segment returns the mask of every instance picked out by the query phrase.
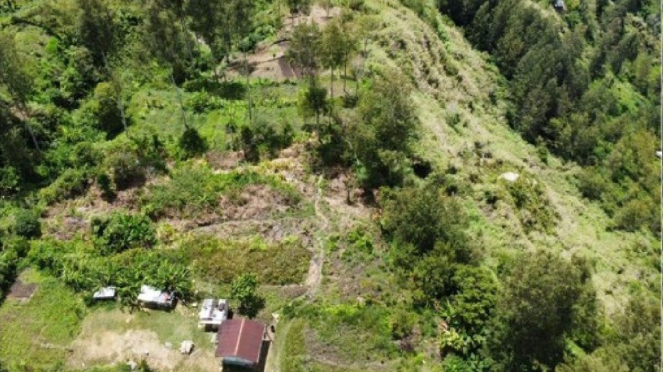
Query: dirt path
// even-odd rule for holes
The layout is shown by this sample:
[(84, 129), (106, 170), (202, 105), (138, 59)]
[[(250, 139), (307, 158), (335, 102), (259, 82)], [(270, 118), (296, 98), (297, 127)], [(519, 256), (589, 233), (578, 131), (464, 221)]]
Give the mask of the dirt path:
[(319, 290), (322, 279), (322, 271), (325, 257), (324, 256), (324, 240), (323, 233), (328, 229), (329, 223), (329, 219), (320, 211), (320, 202), (322, 198), (322, 190), (321, 183), (323, 179), (322, 174), (318, 179), (318, 188), (316, 198), (314, 205), (315, 213), (316, 217), (323, 221), (318, 233), (317, 239), (318, 243), (318, 250), (314, 254), (311, 260), (308, 274), (305, 283), (305, 285), (309, 288), (308, 293), (308, 298), (313, 298)]

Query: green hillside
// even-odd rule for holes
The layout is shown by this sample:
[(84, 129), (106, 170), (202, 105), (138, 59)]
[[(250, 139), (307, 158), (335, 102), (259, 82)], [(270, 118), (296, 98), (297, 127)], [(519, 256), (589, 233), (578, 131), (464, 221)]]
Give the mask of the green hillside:
[[(276, 326), (259, 371), (657, 371), (660, 363), (661, 220), (660, 213), (660, 14), (655, 2), (627, 0), (569, 0), (558, 10), (554, 1), (414, 0), (227, 0), (11, 0), (0, 6), (0, 371), (124, 371), (132, 360), (140, 371), (217, 371), (212, 334), (197, 327), (198, 303), (205, 298), (227, 298), (236, 315)], [(136, 298), (143, 283), (174, 292), (180, 303), (169, 313), (141, 309)], [(93, 302), (92, 293), (108, 284), (118, 287), (118, 302)], [(195, 354), (181, 356), (177, 346), (187, 338), (196, 342)]]

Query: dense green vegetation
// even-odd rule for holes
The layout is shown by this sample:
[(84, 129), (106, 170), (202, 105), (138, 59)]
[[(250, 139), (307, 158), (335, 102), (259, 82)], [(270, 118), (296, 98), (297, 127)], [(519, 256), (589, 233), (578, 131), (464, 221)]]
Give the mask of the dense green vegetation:
[[(659, 321), (660, 297), (660, 162), (655, 156), (660, 140), (660, 18), (652, 0), (567, 0), (567, 11), (555, 12), (550, 1), (426, 0), (227, 0), (15, 0), (0, 4), (0, 299), (0, 370), (67, 370), (65, 350), (78, 335), (85, 317), (97, 309), (91, 294), (103, 286), (116, 285), (122, 311), (135, 312), (142, 283), (173, 291), (185, 304), (209, 296), (227, 296), (239, 315), (268, 320), (274, 311), (282, 315), (273, 352), (282, 371), (655, 371), (660, 363)], [(5, 298), (20, 272), (33, 274), (40, 288), (27, 304)], [(126, 331), (130, 326), (116, 319), (107, 327)], [(296, 73), (272, 76), (284, 63)], [(164, 328), (160, 340), (178, 341)], [(517, 180), (502, 176), (517, 170)]]
[(488, 51), (503, 75), (509, 80), (511, 97), (508, 117), (510, 125), (529, 141), (542, 144), (561, 157), (587, 166), (579, 181), (584, 196), (601, 202), (606, 212), (615, 217), (615, 227), (632, 231), (644, 227), (655, 233), (661, 233), (658, 211), (660, 203), (659, 176), (654, 155), (660, 141), (660, 46), (658, 42), (661, 26), (656, 4), (652, 2), (618, 1), (594, 1), (570, 2), (568, 11), (559, 17), (551, 13), (548, 2), (532, 3), (517, 1), (442, 1), (438, 3), (441, 11), (465, 28), (468, 39), (481, 49)]

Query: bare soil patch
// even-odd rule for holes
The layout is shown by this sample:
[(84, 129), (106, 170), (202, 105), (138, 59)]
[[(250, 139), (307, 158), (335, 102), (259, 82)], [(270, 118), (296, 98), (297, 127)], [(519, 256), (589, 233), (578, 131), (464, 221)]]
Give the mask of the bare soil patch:
[[(278, 81), (282, 81), (296, 78), (297, 74), (286, 58), (285, 53), (289, 45), (288, 38), (292, 30), (297, 24), (313, 22), (322, 27), (333, 18), (339, 16), (342, 10), (338, 7), (330, 8), (329, 12), (317, 5), (313, 5), (308, 15), (300, 15), (293, 17), (287, 17), (283, 20), (284, 24), (283, 29), (277, 41), (273, 43), (259, 46), (255, 52), (246, 56), (249, 67), (250, 76), (256, 78), (263, 78)], [(229, 68), (230, 75), (239, 75), (244, 74), (245, 64), (243, 56), (239, 56), (236, 60), (232, 61)]]
[(23, 299), (27, 300), (32, 296), (38, 287), (38, 285), (33, 283), (25, 283), (18, 279), (11, 287), (7, 298), (19, 299)]
[(206, 154), (206, 158), (208, 163), (214, 170), (225, 171), (229, 171), (238, 167), (243, 159), (244, 159), (244, 155), (242, 151), (228, 151), (226, 152), (212, 151)]
[[(139, 362), (144, 359), (152, 369), (163, 371), (218, 371), (218, 362), (214, 356), (213, 348), (200, 344), (202, 339), (207, 339), (206, 335), (194, 335), (194, 351), (189, 355), (184, 355), (179, 352), (179, 342), (189, 338), (192, 334), (182, 333), (176, 337), (177, 341), (168, 344), (161, 339), (155, 329), (146, 329), (135, 323), (137, 314), (113, 312), (106, 314), (93, 314), (85, 319), (82, 330), (78, 337), (70, 346), (70, 352), (67, 358), (67, 366), (71, 369), (85, 368), (94, 365), (110, 365), (118, 363)], [(192, 321), (181, 316), (178, 309), (175, 313), (161, 316), (162, 326), (174, 332), (184, 326), (179, 323)], [(151, 327), (158, 326), (155, 322)]]
[(163, 371), (217, 370), (218, 365), (211, 351), (205, 350), (200, 350), (191, 355), (183, 355), (178, 352), (179, 345), (173, 345), (169, 349), (161, 342), (155, 332), (143, 330), (130, 330), (123, 333), (106, 331), (92, 335), (88, 335), (83, 339), (79, 338), (72, 345), (73, 351), (70, 356), (69, 365), (74, 368), (86, 367), (86, 365), (124, 363), (131, 361), (138, 362), (144, 359), (150, 367)]

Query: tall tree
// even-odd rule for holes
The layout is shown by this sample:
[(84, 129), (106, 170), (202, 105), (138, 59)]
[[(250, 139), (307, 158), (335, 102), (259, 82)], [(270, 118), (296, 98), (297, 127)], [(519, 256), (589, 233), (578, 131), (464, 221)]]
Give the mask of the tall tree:
[(300, 75), (309, 79), (313, 79), (317, 74), (321, 37), (321, 33), (316, 23), (303, 23), (296, 26), (293, 30), (289, 47), (286, 53), (286, 57), (295, 68), (300, 71)]
[(218, 78), (217, 65), (221, 58), (227, 56), (230, 52), (228, 43), (226, 41), (226, 34), (230, 26), (229, 23), (227, 6), (228, 2), (220, 0), (189, 0), (186, 4), (186, 13), (191, 18), (190, 27), (193, 32), (200, 36), (210, 49), (211, 51), (214, 73)]
[(249, 46), (245, 43), (253, 26), (254, 4), (254, 0), (233, 0), (228, 3), (228, 15), (231, 22), (231, 39), (238, 48), (243, 52), (247, 90), (247, 102), (248, 106), (249, 120), (252, 121), (252, 108), (249, 66), (247, 56)]
[(147, 10), (147, 18), (144, 32), (147, 50), (157, 61), (170, 67), (171, 71), (171, 80), (176, 89), (181, 110), (182, 121), (186, 130), (188, 126), (181, 93), (176, 78), (176, 73), (180, 74), (185, 70), (186, 58), (181, 52), (186, 49), (186, 31), (178, 25), (178, 14), (162, 6), (161, 2), (166, 0), (152, 0), (148, 3)]
[(82, 11), (79, 17), (78, 26), (78, 34), (82, 43), (92, 54), (94, 63), (98, 67), (103, 67), (104, 73), (111, 83), (114, 92), (117, 109), (119, 111), (121, 119), (125, 132), (127, 131), (127, 122), (124, 109), (123, 94), (123, 87), (119, 71), (113, 68), (112, 63), (116, 58), (119, 47), (118, 27), (110, 10), (103, 0), (78, 0), (77, 3)]
[(311, 6), (311, 0), (286, 0), (290, 10), (291, 18), (291, 22), (294, 27), (294, 19), (295, 15), (304, 14), (309, 14)]
[(327, 107), (327, 102), (326, 98), (327, 94), (327, 90), (319, 85), (316, 79), (311, 79), (307, 88), (303, 93), (300, 99), (300, 109), (303, 117), (305, 118), (310, 117), (312, 113), (316, 119), (316, 125), (320, 125), (320, 117), (325, 111)]
[(78, 20), (78, 35), (81, 42), (92, 54), (95, 65), (99, 67), (108, 67), (108, 60), (114, 53), (117, 47), (117, 28), (111, 12), (103, 0), (78, 0), (77, 3), (81, 10), (81, 13)]
[(356, 52), (358, 47), (358, 38), (354, 34), (354, 28), (350, 29), (348, 24), (344, 23), (342, 26), (343, 34), (343, 66), (344, 70), (343, 87), (344, 92), (347, 96), (347, 85), (348, 73), (347, 71), (348, 63), (352, 54)]
[[(172, 13), (179, 22), (182, 32), (185, 33), (187, 32), (187, 27), (185, 19), (186, 17), (186, 8), (185, 4), (186, 0), (156, 0), (160, 8), (167, 11)], [(193, 63), (193, 49), (191, 44), (191, 40), (186, 36), (184, 39), (184, 46), (186, 51), (189, 58), (189, 63)]]
[(411, 151), (411, 140), (415, 138), (418, 124), (410, 97), (410, 83), (396, 71), (391, 70), (386, 73), (389, 78), (383, 77), (376, 79), (373, 84), (360, 98), (358, 108), (359, 120), (351, 125), (348, 138), (362, 177), (363, 187), (378, 187), (384, 185), (396, 185), (402, 182), (403, 173)]
[(330, 69), (331, 74), (330, 93), (331, 98), (333, 101), (334, 93), (333, 87), (334, 79), (334, 70), (342, 65), (346, 56), (345, 51), (346, 42), (344, 33), (339, 20), (333, 20), (322, 30), (321, 47), (321, 61), (324, 66)]
[(537, 364), (553, 368), (563, 360), (566, 336), (571, 333), (575, 312), (579, 311), (579, 301), (586, 286), (591, 286), (588, 273), (576, 265), (544, 250), (534, 253), (523, 254), (516, 262), (504, 284), (495, 309), (495, 316), (491, 325), (492, 335), (490, 342), (491, 355), (498, 365), (498, 370), (511, 371), (532, 370)]
[(15, 104), (23, 117), (21, 118), (32, 139), (34, 146), (38, 151), (40, 148), (34, 131), (29, 123), (30, 117), (27, 103), (33, 84), (33, 80), (27, 69), (27, 62), (22, 54), (16, 47), (14, 38), (8, 34), (0, 32), (0, 83), (7, 89)]
[(235, 299), (239, 301), (239, 312), (253, 319), (264, 306), (264, 299), (257, 294), (256, 291), (258, 287), (258, 282), (254, 274), (242, 274), (234, 280), (231, 285), (231, 296)]

